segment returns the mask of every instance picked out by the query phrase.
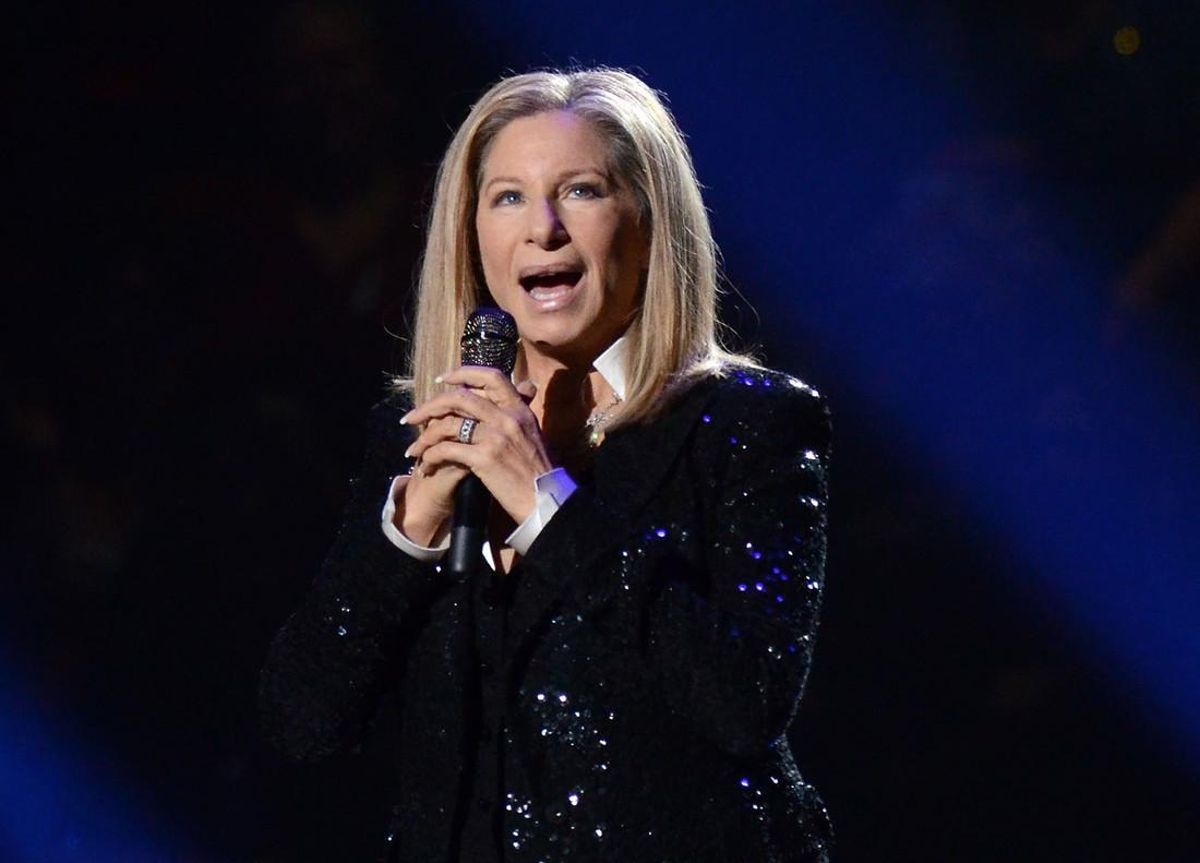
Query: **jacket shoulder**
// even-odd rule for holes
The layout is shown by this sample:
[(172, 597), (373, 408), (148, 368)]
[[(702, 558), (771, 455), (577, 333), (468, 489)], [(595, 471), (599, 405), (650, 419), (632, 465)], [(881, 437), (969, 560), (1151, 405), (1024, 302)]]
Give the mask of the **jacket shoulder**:
[(394, 385), (389, 385), (383, 395), (371, 408), (369, 414), (371, 418), (379, 417), (398, 418), (408, 412), (413, 407), (412, 392)]
[(805, 422), (828, 428), (831, 414), (825, 396), (815, 388), (801, 379), (775, 370), (760, 368), (731, 368), (711, 382), (712, 393), (708, 403), (710, 422), (714, 411), (719, 410), (732, 418), (741, 419), (757, 419), (765, 424), (772, 425), (778, 422)]
[(703, 386), (709, 392), (700, 409), (694, 441), (697, 458), (706, 463), (745, 467), (752, 471), (767, 472), (798, 457), (804, 465), (823, 465), (830, 454), (832, 437), (830, 413), (824, 395), (807, 383), (793, 376), (770, 369), (735, 367), (705, 382)]
[(401, 428), (399, 419), (413, 408), (411, 392), (390, 387), (368, 411), (366, 420), (367, 440), (375, 440), (382, 436), (389, 439), (395, 438), (397, 429)]
[(406, 463), (403, 454), (414, 437), (414, 430), (401, 424), (400, 419), (412, 408), (411, 393), (390, 389), (368, 410), (363, 426), (366, 444), (366, 462), (362, 470), (366, 471), (377, 461), (379, 469), (393, 472)]

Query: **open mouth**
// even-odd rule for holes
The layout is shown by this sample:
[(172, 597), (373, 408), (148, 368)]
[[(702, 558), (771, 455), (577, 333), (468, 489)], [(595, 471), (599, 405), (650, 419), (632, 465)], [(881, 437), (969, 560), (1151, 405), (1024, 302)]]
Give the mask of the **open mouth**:
[(578, 284), (583, 275), (582, 270), (568, 269), (556, 269), (543, 271), (534, 271), (521, 276), (519, 282), (526, 292), (535, 300), (551, 300), (561, 296)]

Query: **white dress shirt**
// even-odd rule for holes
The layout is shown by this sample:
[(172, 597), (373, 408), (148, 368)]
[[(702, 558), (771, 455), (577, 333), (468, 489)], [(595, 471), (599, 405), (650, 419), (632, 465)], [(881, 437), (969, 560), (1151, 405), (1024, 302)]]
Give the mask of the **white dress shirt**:
[[(505, 539), (506, 544), (523, 556), (551, 518), (576, 489), (576, 485), (564, 468), (556, 468), (535, 478), (535, 505), (528, 517)], [(384, 533), (391, 542), (411, 557), (428, 562), (438, 561), (449, 548), (449, 536), (437, 547), (421, 546), (409, 539), (394, 523), (397, 506), (409, 478), (406, 473), (393, 478), (381, 514), (381, 525)], [(620, 401), (626, 398), (626, 380), (627, 346), (626, 339), (622, 335), (594, 361), (593, 368), (605, 379)], [(483, 555), (490, 566), (495, 567), (489, 543), (484, 542)]]

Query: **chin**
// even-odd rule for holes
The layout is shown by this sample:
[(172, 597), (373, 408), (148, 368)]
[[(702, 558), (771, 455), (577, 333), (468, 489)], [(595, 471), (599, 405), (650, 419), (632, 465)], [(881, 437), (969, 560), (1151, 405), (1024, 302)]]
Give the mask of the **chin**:
[(564, 360), (575, 359), (590, 361), (595, 356), (584, 356), (599, 352), (594, 350), (593, 339), (588, 338), (588, 328), (565, 322), (560, 325), (547, 325), (546, 321), (521, 332), (522, 342), (530, 349), (541, 355)]

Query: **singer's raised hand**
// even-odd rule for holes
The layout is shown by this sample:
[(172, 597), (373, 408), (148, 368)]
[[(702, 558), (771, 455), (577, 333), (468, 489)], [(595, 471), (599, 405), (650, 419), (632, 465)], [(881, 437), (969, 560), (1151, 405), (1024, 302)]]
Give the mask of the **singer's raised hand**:
[[(537, 420), (527, 402), (532, 393), (521, 393), (502, 372), (485, 367), (465, 366), (443, 376), (441, 382), (451, 387), (405, 415), (404, 423), (425, 426), (406, 454), (419, 460), (420, 467), (404, 491), (406, 511), (422, 515), (424, 525), (439, 515), (443, 522), (453, 508), (453, 489), (468, 472), (475, 473), (514, 522), (520, 525), (534, 508), (536, 477), (554, 468)], [(458, 435), (465, 417), (478, 420), (469, 444), (461, 442)]]

